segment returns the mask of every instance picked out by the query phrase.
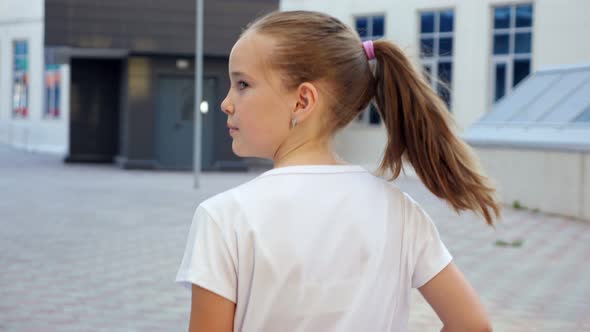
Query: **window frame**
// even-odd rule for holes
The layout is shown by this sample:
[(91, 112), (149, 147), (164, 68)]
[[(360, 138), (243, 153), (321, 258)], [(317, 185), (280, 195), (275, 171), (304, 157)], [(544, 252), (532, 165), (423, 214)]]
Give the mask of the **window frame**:
[[(451, 63), (451, 81), (448, 87), (448, 92), (450, 96), (450, 102), (448, 106), (449, 111), (452, 111), (454, 101), (453, 94), (453, 88), (455, 79), (454, 70), (455, 72), (454, 59), (456, 46), (455, 42), (456, 20), (456, 11), (455, 7), (438, 7), (434, 8), (421, 8), (417, 10), (417, 18), (418, 56), (422, 71), (426, 72), (425, 67), (428, 66), (430, 68), (428, 82), (433, 90), (438, 94), (439, 82), (438, 84), (439, 77), (438, 68), (441, 63)], [(440, 17), (442, 12), (452, 11), (453, 15), (453, 26), (451, 31), (440, 32)], [(422, 14), (427, 13), (434, 13), (434, 28), (433, 32), (428, 32), (424, 33), (421, 31), (422, 21)], [(452, 44), (452, 50), (450, 55), (440, 55), (440, 40), (443, 38), (451, 38)], [(432, 55), (425, 57), (422, 52), (422, 39), (429, 38), (433, 39), (433, 44)]]
[[(504, 64), (506, 68), (504, 87), (504, 93), (501, 99), (513, 91), (519, 85), (513, 86), (514, 80), (514, 62), (517, 60), (528, 60), (530, 65), (528, 76), (533, 72), (533, 59), (534, 45), (533, 41), (534, 35), (534, 17), (535, 9), (534, 2), (528, 1), (524, 2), (517, 2), (492, 4), (489, 11), (490, 23), (490, 33), (489, 37), (490, 53), (489, 69), (488, 73), (489, 81), (488, 104), (492, 106), (498, 102), (495, 100), (496, 92), (496, 64)], [(532, 19), (531, 26), (527, 27), (516, 27), (516, 10), (518, 6), (524, 6), (528, 5), (532, 7)], [(530, 52), (526, 53), (515, 53), (516, 44), (515, 41), (517, 33), (531, 33)], [(508, 28), (495, 28), (495, 10), (504, 7), (510, 7), (510, 19)], [(494, 54), (494, 37), (500, 34), (508, 34), (508, 50), (507, 54)]]

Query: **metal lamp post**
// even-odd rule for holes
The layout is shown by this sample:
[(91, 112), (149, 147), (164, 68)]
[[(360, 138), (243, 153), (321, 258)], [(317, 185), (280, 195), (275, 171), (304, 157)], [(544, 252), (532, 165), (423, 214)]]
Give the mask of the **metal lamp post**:
[(203, 0), (196, 0), (196, 20), (195, 25), (196, 47), (194, 64), (195, 62), (195, 86), (194, 119), (194, 132), (193, 165), (194, 187), (199, 189), (199, 181), (201, 170), (201, 155), (202, 123), (201, 104), (202, 100), (203, 70)]

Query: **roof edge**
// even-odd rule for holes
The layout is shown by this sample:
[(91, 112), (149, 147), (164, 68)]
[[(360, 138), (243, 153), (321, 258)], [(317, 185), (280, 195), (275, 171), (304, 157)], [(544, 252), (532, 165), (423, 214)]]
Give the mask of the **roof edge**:
[(551, 73), (569, 71), (586, 70), (590, 70), (590, 63), (579, 63), (577, 64), (563, 65), (559, 65), (543, 67), (538, 69), (533, 73), (531, 74), (540, 74)]

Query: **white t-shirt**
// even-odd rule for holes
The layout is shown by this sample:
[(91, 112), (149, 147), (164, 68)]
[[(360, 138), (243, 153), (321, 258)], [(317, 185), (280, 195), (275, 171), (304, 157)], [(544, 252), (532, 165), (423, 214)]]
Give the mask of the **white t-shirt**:
[(405, 331), (408, 323), (410, 290), (422, 286), (450, 263), (452, 257), (441, 240), (433, 222), (414, 200), (391, 184), (357, 165), (305, 165), (272, 169), (244, 184), (206, 200), (197, 207), (191, 226), (186, 248), (176, 281), (190, 288), (194, 283), (236, 303), (234, 331), (258, 332), (267, 331)]

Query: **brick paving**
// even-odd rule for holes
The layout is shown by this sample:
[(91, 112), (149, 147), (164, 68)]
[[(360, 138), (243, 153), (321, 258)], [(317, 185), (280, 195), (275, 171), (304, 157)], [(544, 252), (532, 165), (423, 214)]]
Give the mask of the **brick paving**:
[[(199, 202), (207, 197), (250, 179), (258, 174), (206, 173), (202, 178), (202, 189), (192, 189), (192, 174), (184, 172), (127, 171), (106, 165), (66, 165), (54, 156), (16, 151), (0, 145), (0, 331), (14, 332), (43, 331), (187, 331), (190, 293), (173, 282), (184, 247), (192, 213)], [(505, 208), (503, 221), (495, 230), (486, 226), (482, 220), (468, 213), (458, 216), (427, 192), (415, 178), (401, 178), (396, 184), (414, 196), (433, 217), (456, 262), (479, 293), (492, 319), (495, 331), (590, 331), (590, 224), (561, 217)], [(410, 331), (438, 331), (442, 327), (433, 311), (415, 290), (410, 320)], [(521, 247), (495, 245), (497, 240), (523, 240)]]

